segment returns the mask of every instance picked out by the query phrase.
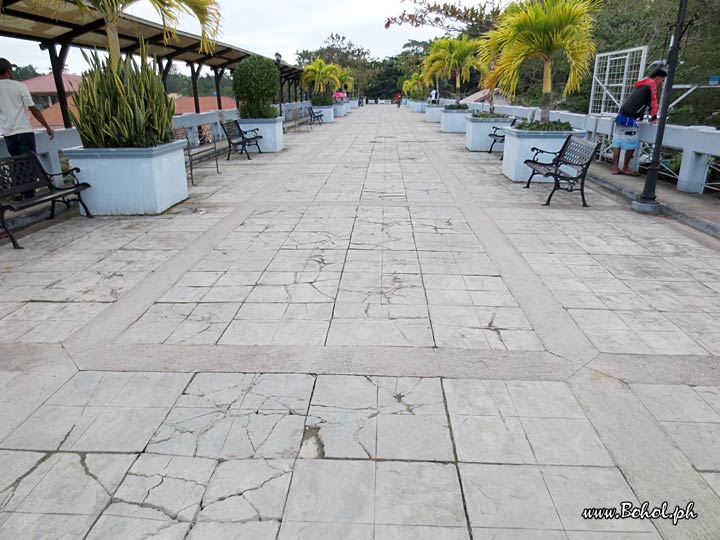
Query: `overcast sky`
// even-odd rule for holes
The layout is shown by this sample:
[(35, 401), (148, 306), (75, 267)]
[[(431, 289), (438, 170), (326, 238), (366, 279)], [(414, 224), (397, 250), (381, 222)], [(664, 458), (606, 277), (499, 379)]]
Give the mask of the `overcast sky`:
[[(438, 30), (427, 28), (412, 28), (406, 25), (392, 27), (386, 31), (384, 24), (387, 17), (397, 15), (410, 7), (410, 3), (399, 0), (342, 0), (338, 2), (310, 0), (270, 0), (266, 2), (243, 0), (219, 0), (223, 17), (220, 41), (271, 57), (277, 52), (281, 53), (284, 60), (294, 63), (296, 50), (319, 48), (331, 32), (340, 33), (356, 44), (369, 49), (373, 57), (386, 57), (400, 52), (402, 45), (411, 39), (423, 40), (443, 34)], [(36, 43), (0, 38), (0, 55), (19, 65), (33, 64), (42, 71), (50, 71), (50, 62), (46, 51), (41, 51)], [(142, 0), (128, 10), (129, 14), (158, 21), (154, 11)], [(68, 57), (69, 72), (79, 73), (86, 67), (78, 50), (73, 50)], [(180, 29), (197, 33), (200, 27), (190, 18), (183, 18)]]

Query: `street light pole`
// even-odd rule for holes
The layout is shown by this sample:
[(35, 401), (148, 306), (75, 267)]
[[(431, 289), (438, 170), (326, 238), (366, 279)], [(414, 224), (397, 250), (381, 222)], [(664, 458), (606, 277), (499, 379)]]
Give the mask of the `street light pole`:
[(280, 53), (276, 51), (275, 56), (275, 61), (278, 69), (280, 86), (279, 95), (279, 111), (281, 117), (283, 114), (282, 107), (283, 109), (283, 82), (281, 68), (282, 57)]
[(688, 0), (680, 0), (676, 22), (668, 56), (667, 76), (662, 93), (655, 143), (652, 157), (642, 194), (631, 206), (635, 210), (641, 212), (657, 212), (656, 190), (662, 147), (676, 68), (678, 63), (680, 44), (683, 34)]

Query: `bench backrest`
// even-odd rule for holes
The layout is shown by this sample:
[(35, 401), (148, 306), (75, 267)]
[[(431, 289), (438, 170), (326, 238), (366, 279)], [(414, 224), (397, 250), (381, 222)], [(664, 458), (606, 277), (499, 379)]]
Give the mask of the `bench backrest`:
[(234, 140), (243, 139), (243, 133), (237, 120), (230, 120), (221, 122), (221, 126), (228, 140)]
[(570, 134), (566, 140), (556, 160), (564, 165), (571, 166), (579, 171), (583, 171), (587, 169), (591, 163), (598, 148), (599, 144)]
[(0, 158), (0, 199), (11, 197), (19, 193), (33, 191), (40, 188), (54, 189), (47, 174), (40, 163), (36, 155), (32, 153), (4, 158)]

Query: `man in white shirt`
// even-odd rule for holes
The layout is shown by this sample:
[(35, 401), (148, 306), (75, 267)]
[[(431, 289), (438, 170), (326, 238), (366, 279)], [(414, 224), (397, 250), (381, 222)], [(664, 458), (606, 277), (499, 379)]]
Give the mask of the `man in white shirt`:
[[(41, 111), (37, 108), (27, 87), (21, 82), (13, 80), (13, 69), (17, 67), (4, 58), (0, 58), (0, 132), (4, 137), (8, 151), (11, 156), (36, 152), (36, 145), (34, 132), (30, 122), (28, 111), (44, 126), (50, 138), (54, 138), (54, 132), (45, 119)], [(23, 194), (27, 199), (33, 196), (34, 192), (27, 192)]]
[(437, 97), (437, 91), (434, 87), (431, 92), (431, 103), (436, 103)]

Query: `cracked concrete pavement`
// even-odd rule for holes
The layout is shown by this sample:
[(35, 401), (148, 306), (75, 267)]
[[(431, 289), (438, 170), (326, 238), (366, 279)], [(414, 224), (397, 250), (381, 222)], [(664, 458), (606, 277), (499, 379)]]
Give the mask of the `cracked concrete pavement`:
[[(671, 221), (630, 213), (623, 201), (597, 187), (588, 187), (589, 209), (581, 209), (576, 195), (560, 193), (549, 209), (541, 206), (549, 189), (540, 183), (527, 190), (501, 177), (498, 157), (467, 152), (461, 135), (442, 133), (422, 116), (387, 106), (369, 106), (309, 133), (288, 133), (285, 152), (225, 162), (220, 175), (204, 171), (189, 200), (160, 217), (68, 218), (27, 230), (23, 252), (0, 246), (0, 540), (131, 540), (427, 540), (713, 540), (720, 537), (720, 291), (720, 243)], [(586, 507), (618, 507), (622, 501), (684, 507), (692, 501), (698, 518), (674, 524), (668, 519), (584, 520), (580, 512)]]

